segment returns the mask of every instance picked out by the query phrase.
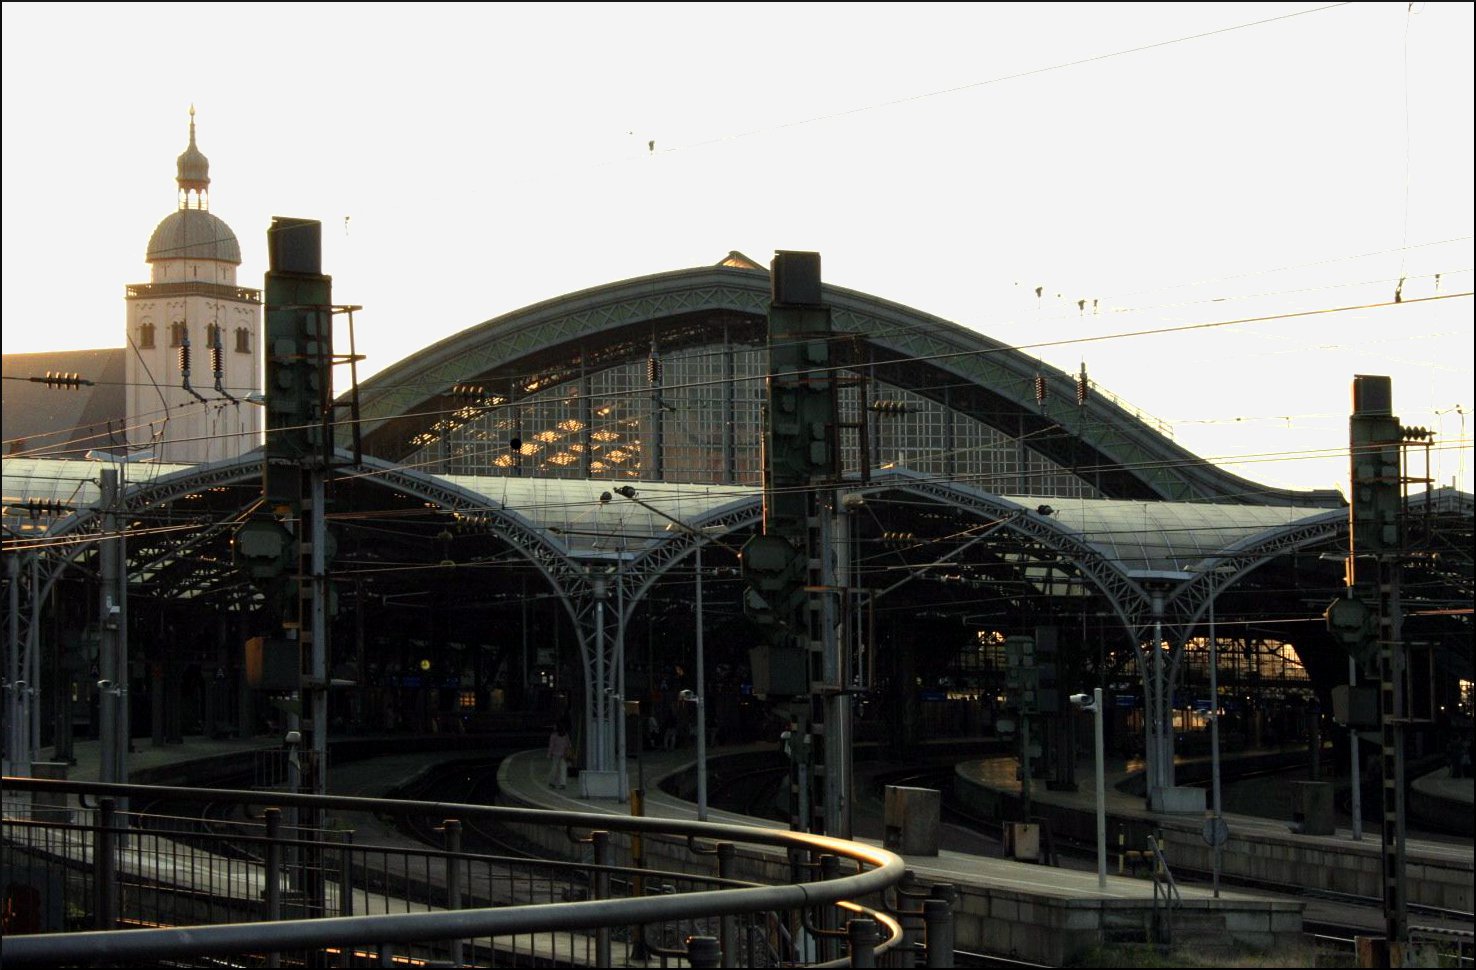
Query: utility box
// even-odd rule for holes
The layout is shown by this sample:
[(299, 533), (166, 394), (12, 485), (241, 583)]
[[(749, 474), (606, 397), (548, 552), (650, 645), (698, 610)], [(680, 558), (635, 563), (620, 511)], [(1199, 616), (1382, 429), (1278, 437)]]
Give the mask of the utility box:
[(899, 786), (886, 786), (884, 792), (884, 848), (902, 855), (918, 855), (937, 856), (939, 851), (941, 796), (939, 790)]
[(1041, 858), (1041, 839), (1039, 823), (1019, 822), (1006, 822), (1003, 831), (1005, 852), (1007, 857), (1020, 861), (1039, 862)]
[(1324, 836), (1334, 834), (1333, 789), (1331, 784), (1324, 782), (1292, 782), (1292, 813), (1295, 833)]
[(278, 692), (296, 691), (300, 688), (301, 674), (300, 642), (281, 638), (255, 637), (247, 640), (245, 646), (245, 669), (246, 683), (250, 688)]
[(1337, 685), (1332, 688), (1333, 719), (1337, 724), (1359, 730), (1374, 730), (1380, 727), (1378, 688), (1371, 686), (1358, 687), (1346, 685)]

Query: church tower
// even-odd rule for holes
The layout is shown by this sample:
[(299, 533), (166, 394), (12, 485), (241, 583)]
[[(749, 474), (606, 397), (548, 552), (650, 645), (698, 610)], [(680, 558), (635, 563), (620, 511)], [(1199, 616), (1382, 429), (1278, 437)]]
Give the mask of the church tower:
[(262, 319), (260, 290), (237, 286), (237, 269), (241, 263), (239, 242), (229, 226), (208, 211), (209, 162), (196, 145), (194, 110), (191, 106), (188, 148), (177, 159), (178, 208), (157, 225), (148, 243), (146, 260), (151, 266), (150, 282), (126, 287), (127, 319), (126, 363), (128, 440), (132, 453), (151, 452), (156, 461), (172, 463), (206, 463), (234, 457), (260, 446), (262, 408), (246, 399), (260, 400)]

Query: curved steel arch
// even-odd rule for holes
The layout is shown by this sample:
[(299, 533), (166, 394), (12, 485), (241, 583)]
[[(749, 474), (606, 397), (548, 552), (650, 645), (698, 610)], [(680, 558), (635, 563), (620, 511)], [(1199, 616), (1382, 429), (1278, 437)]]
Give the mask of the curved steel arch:
[(1127, 628), (1135, 629), (1137, 617), (1150, 608), (1148, 593), (1123, 569), (1051, 517), (1032, 514), (1033, 510), (998, 496), (958, 483), (928, 479), (906, 470), (894, 470), (885, 478), (851, 489), (862, 493), (901, 490), (967, 511), (1008, 520), (1006, 528), (1039, 542), (1052, 551), (1069, 559), (1075, 568), (1098, 587)]
[[(982, 391), (1007, 414), (1004, 418), (992, 408), (973, 416), (1007, 435), (1021, 434), (1025, 424), (1037, 450), (1054, 447), (1052, 439), (1079, 441), (1091, 451), (1104, 473), (1136, 498), (1234, 498), (1243, 502), (1332, 506), (1341, 502), (1335, 490), (1298, 492), (1259, 485), (1220, 469), (1179, 446), (1132, 411), (1101, 394), (1091, 394), (1083, 406), (1076, 406), (1075, 378), (977, 332), (909, 307), (838, 286), (824, 287), (838, 334), (853, 334), (869, 345), (871, 358), (852, 365), (884, 371), (908, 365), (925, 366)], [(360, 394), (363, 434), (369, 439), (395, 419), (432, 408), (438, 395), (531, 355), (668, 317), (721, 310), (761, 320), (767, 317), (771, 287), (767, 272), (702, 266), (598, 286), (520, 309), (464, 330), (384, 370), (363, 385)], [(1044, 403), (1034, 400), (1034, 377), (1044, 376), (1050, 390)], [(1006, 427), (1008, 417), (1020, 421), (1022, 427)], [(906, 379), (899, 369), (891, 379)]]
[(721, 528), (724, 536), (762, 522), (762, 495), (756, 492), (754, 496), (737, 500), (712, 510), (688, 523), (693, 532), (677, 530), (638, 555), (624, 568), (623, 579), (626, 584), (626, 620), (633, 614), (635, 606), (644, 596), (653, 584), (700, 545), (711, 545), (717, 540), (717, 536), (703, 536), (702, 531), (709, 528)]
[[(536, 568), (553, 589), (577, 595), (588, 581), (574, 560), (524, 517), (502, 507), (489, 498), (436, 477), (365, 456), (360, 467), (368, 470), (351, 476), (384, 484), (420, 499), (434, 503), (451, 512), (473, 516), (490, 533), (503, 540)], [(137, 512), (165, 504), (203, 488), (244, 484), (261, 476), (261, 453), (252, 451), (236, 459), (183, 469), (144, 483), (131, 486), (124, 482), (123, 501), (126, 511)], [(80, 510), (62, 521), (52, 534), (60, 535), (81, 530), (97, 521), (97, 509)], [(578, 613), (565, 599), (572, 620), (578, 626)], [(349, 456), (340, 452), (339, 457), (347, 461)]]
[(1228, 548), (1223, 554), (1208, 558), (1200, 565), (1193, 578), (1176, 588), (1165, 602), (1165, 613), (1173, 615), (1173, 631), (1178, 641), (1186, 640), (1206, 611), (1210, 601), (1245, 575), (1286, 553), (1340, 538), (1346, 539), (1349, 527), (1347, 510), (1330, 510), (1323, 513), (1276, 527), (1246, 538)]

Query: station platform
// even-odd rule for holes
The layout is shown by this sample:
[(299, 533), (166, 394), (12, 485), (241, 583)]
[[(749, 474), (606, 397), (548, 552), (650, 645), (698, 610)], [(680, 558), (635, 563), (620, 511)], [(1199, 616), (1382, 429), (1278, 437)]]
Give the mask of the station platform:
[[(1150, 879), (1108, 874), (1105, 887), (1099, 885), (1096, 870), (1071, 869), (941, 849), (937, 855), (903, 855), (923, 884), (953, 884), (960, 897), (954, 913), (958, 949), (1057, 965), (1104, 941), (1140, 942), (1153, 937), (1170, 921), (1175, 942), (1231, 949), (1267, 949), (1301, 943), (1303, 903), (1222, 889), (1217, 898), (1210, 889), (1180, 885), (1171, 910), (1163, 902), (1167, 887)], [(548, 786), (548, 762), (541, 751), (527, 751), (503, 760), (498, 777), (501, 800), (530, 807), (626, 814), (630, 805), (617, 799), (582, 796), (573, 780), (565, 790)], [(644, 815), (677, 819), (696, 818), (696, 805), (661, 790), (659, 779), (696, 768), (692, 749), (646, 754), (644, 765), (630, 764), (630, 787), (638, 787), (637, 770), (645, 775)], [(775, 822), (710, 808), (709, 820), (773, 828)], [(711, 749), (709, 764), (752, 751), (773, 750), (772, 744)], [(856, 834), (855, 840), (881, 846), (881, 840)]]

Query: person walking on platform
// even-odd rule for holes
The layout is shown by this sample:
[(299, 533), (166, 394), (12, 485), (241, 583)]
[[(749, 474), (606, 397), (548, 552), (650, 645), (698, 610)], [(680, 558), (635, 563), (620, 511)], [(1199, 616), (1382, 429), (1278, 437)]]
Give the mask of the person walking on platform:
[(562, 724), (557, 724), (550, 736), (547, 751), (549, 762), (548, 783), (551, 788), (566, 789), (568, 765), (572, 752), (571, 740)]

